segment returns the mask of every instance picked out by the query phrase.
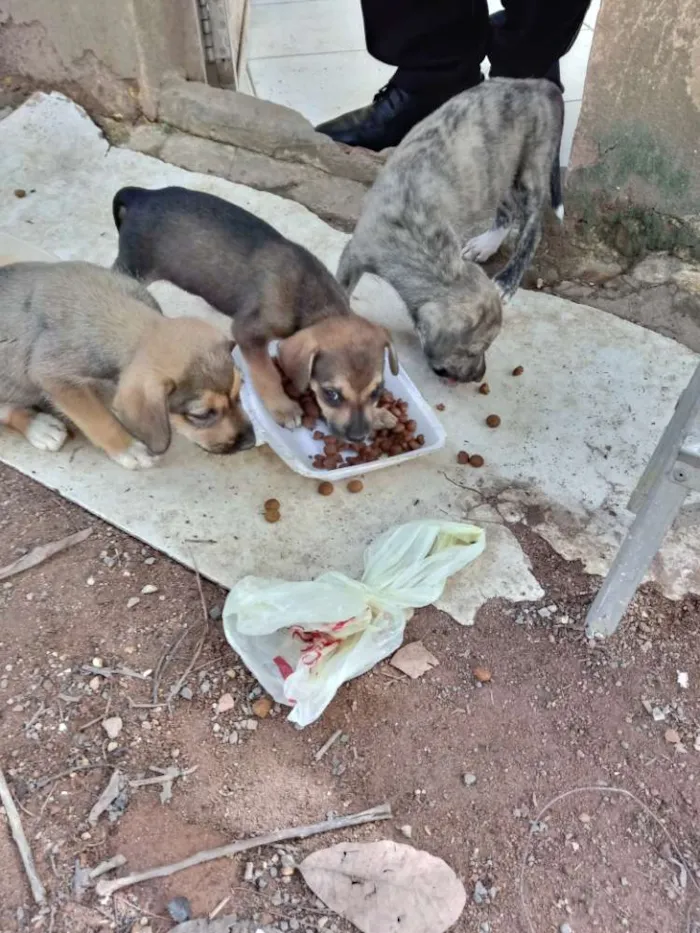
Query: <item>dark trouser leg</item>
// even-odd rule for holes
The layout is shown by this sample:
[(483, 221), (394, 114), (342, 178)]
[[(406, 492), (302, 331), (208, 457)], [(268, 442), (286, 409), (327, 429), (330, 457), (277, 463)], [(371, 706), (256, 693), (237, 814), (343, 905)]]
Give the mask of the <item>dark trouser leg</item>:
[(534, 77), (546, 77), (561, 86), (558, 60), (571, 48), (582, 25), (591, 0), (502, 0), (504, 10), (491, 16), (491, 28), (487, 54), (491, 64), (491, 76), (523, 78)]
[(481, 81), (480, 65), (486, 54), (489, 29), (488, 10), (486, 0), (398, 0), (362, 0), (367, 49), (375, 58), (397, 67), (395, 83), (411, 92), (431, 91), (438, 85), (453, 84), (458, 91)]

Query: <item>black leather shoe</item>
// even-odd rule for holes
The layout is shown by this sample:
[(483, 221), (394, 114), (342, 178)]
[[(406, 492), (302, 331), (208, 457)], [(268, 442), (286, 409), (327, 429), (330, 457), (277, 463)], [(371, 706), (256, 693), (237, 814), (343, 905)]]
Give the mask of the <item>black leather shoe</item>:
[(317, 126), (317, 130), (338, 142), (353, 146), (358, 146), (377, 151), (398, 145), (411, 128), (439, 107), (455, 93), (432, 93), (414, 94), (390, 83), (376, 94), (371, 105), (345, 114)]

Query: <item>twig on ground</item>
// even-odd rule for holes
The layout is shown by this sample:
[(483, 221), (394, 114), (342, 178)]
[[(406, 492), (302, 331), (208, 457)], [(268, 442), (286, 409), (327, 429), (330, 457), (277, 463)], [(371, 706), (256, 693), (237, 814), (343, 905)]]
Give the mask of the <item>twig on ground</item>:
[(316, 753), (314, 757), (316, 762), (319, 762), (342, 735), (342, 730), (336, 730)]
[(148, 778), (129, 780), (129, 785), (134, 788), (156, 784), (170, 782), (190, 774), (197, 771), (198, 765), (188, 769), (182, 770), (175, 768), (168, 768), (162, 774)]
[(6, 812), (12, 835), (19, 852), (26, 873), (29, 880), (34, 901), (43, 906), (46, 902), (46, 893), (36, 871), (33, 858), (24, 832), (19, 814), (2, 769), (0, 769), (0, 800)]
[(153, 679), (151, 697), (153, 705), (158, 704), (158, 695), (163, 675), (169, 664), (173, 656), (177, 651), (184, 640), (191, 631), (189, 627), (185, 627), (174, 642), (166, 648), (159, 658), (152, 675)]
[(384, 804), (357, 814), (343, 816), (312, 825), (280, 830), (264, 835), (238, 841), (218, 848), (201, 851), (177, 863), (162, 866), (109, 881), (105, 880), (98, 882), (97, 893), (99, 897), (109, 897), (120, 889), (157, 878), (166, 877), (191, 867), (253, 849), (292, 839), (301, 839), (320, 834), (392, 818), (392, 812), (389, 804)]
[(142, 680), (151, 680), (153, 673), (140, 673), (130, 668), (121, 666), (113, 668), (96, 667), (92, 665), (84, 665), (80, 668), (82, 673), (91, 674), (104, 677), (106, 679), (110, 679), (114, 676), (119, 676), (132, 678)]
[(83, 541), (92, 534), (93, 528), (87, 528), (59, 540), (43, 545), (37, 546), (28, 553), (0, 569), (0, 580), (3, 580), (37, 566), (57, 554)]
[(218, 915), (231, 900), (231, 894), (221, 900), (217, 905), (211, 912), (208, 918), (210, 921), (216, 918)]
[(125, 855), (118, 854), (113, 857), (100, 863), (93, 869), (89, 871), (89, 879), (93, 881), (97, 879), (104, 874), (122, 867), (127, 861)]
[(110, 693), (104, 710), (102, 714), (94, 718), (78, 728), (79, 732), (86, 730), (92, 726), (102, 722), (107, 717), (111, 704), (112, 696), (110, 687)]
[(574, 788), (559, 795), (548, 802), (531, 822), (531, 827), (526, 845), (521, 860), (519, 875), (519, 893), (521, 910), (526, 922), (529, 933), (535, 933), (535, 927), (532, 920), (526, 898), (525, 876), (531, 845), (531, 841), (535, 833), (534, 827), (538, 826), (546, 813), (558, 803), (574, 795), (584, 793), (593, 793), (614, 794), (626, 797), (638, 805), (662, 832), (670, 846), (671, 852), (676, 854), (678, 858), (672, 860), (678, 865), (683, 867), (698, 892), (700, 892), (700, 884), (694, 876), (673, 837), (666, 827), (647, 805), (631, 792), (623, 788), (612, 786), (594, 785)]
[(70, 776), (77, 772), (99, 769), (109, 768), (113, 766), (106, 762), (99, 762), (85, 765), (77, 765), (71, 768), (68, 768), (58, 773), (41, 779), (35, 783), (29, 792), (35, 793), (49, 784)]
[(92, 826), (96, 825), (102, 813), (106, 811), (116, 799), (122, 791), (125, 783), (125, 777), (119, 769), (115, 769), (107, 785), (102, 792), (100, 796), (88, 815), (88, 821)]

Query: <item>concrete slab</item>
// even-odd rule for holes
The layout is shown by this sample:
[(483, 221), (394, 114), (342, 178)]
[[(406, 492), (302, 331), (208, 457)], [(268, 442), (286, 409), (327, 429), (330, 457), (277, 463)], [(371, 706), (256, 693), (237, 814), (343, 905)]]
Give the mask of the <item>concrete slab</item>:
[[(604, 313), (549, 296), (521, 291), (506, 312), (505, 326), (489, 357), (490, 396), (479, 395), (473, 386), (448, 387), (427, 369), (401, 303), (389, 285), (367, 277), (358, 287), (356, 310), (392, 328), (403, 364), (431, 404), (445, 404), (441, 417), (449, 438), (445, 449), (431, 458), (371, 476), (362, 496), (350, 496), (340, 487), (330, 499), (318, 496), (314, 483), (294, 475), (265, 447), (227, 458), (212, 457), (179, 441), (156, 470), (138, 474), (124, 471), (82, 442), (75, 442), (57, 454), (41, 454), (7, 432), (0, 437), (0, 458), (116, 525), (227, 586), (249, 573), (306, 580), (329, 568), (358, 574), (364, 546), (391, 525), (420, 515), (482, 521), (487, 531), (487, 553), (449, 586), (440, 605), (462, 623), (471, 623), (479, 606), (488, 598), (537, 599), (543, 594), (508, 524), (523, 519), (568, 558), (580, 558), (590, 572), (604, 572), (629, 522), (624, 505), (695, 364), (695, 355), (672, 341)], [(222, 196), (260, 215), (334, 268), (347, 237), (295, 203), (213, 177), (191, 173), (144, 155), (110, 147), (84, 113), (61, 95), (37, 95), (0, 124), (0, 159), (5, 197), (0, 200), (0, 229), (65, 258), (82, 258), (109, 265), (117, 252), (111, 213), (111, 197), (120, 186), (183, 184)], [(667, 544), (655, 573), (671, 596), (700, 589), (700, 545), (690, 509)], [(166, 312), (212, 315), (203, 303), (169, 286), (155, 286)], [(270, 526), (262, 520), (262, 502), (273, 495), (282, 502), (282, 521)], [(455, 464), (459, 449), (482, 453), (487, 463), (481, 471)], [(503, 418), (499, 430), (488, 429), (483, 420), (492, 411)], [(16, 187), (30, 192), (23, 200), (12, 197)], [(521, 378), (510, 375), (517, 364), (526, 368)]]

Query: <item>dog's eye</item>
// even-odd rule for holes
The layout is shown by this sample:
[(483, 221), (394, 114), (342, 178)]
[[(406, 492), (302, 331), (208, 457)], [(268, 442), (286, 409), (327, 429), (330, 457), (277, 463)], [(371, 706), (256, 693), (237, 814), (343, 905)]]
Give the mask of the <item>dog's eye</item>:
[(187, 420), (195, 426), (202, 426), (212, 422), (218, 417), (218, 412), (212, 409), (200, 412), (188, 412), (186, 415)]
[(384, 385), (380, 383), (373, 391), (370, 396), (371, 401), (376, 401), (381, 398), (384, 391)]
[(324, 401), (330, 405), (338, 405), (344, 400), (341, 392), (335, 388), (323, 387), (322, 390)]

